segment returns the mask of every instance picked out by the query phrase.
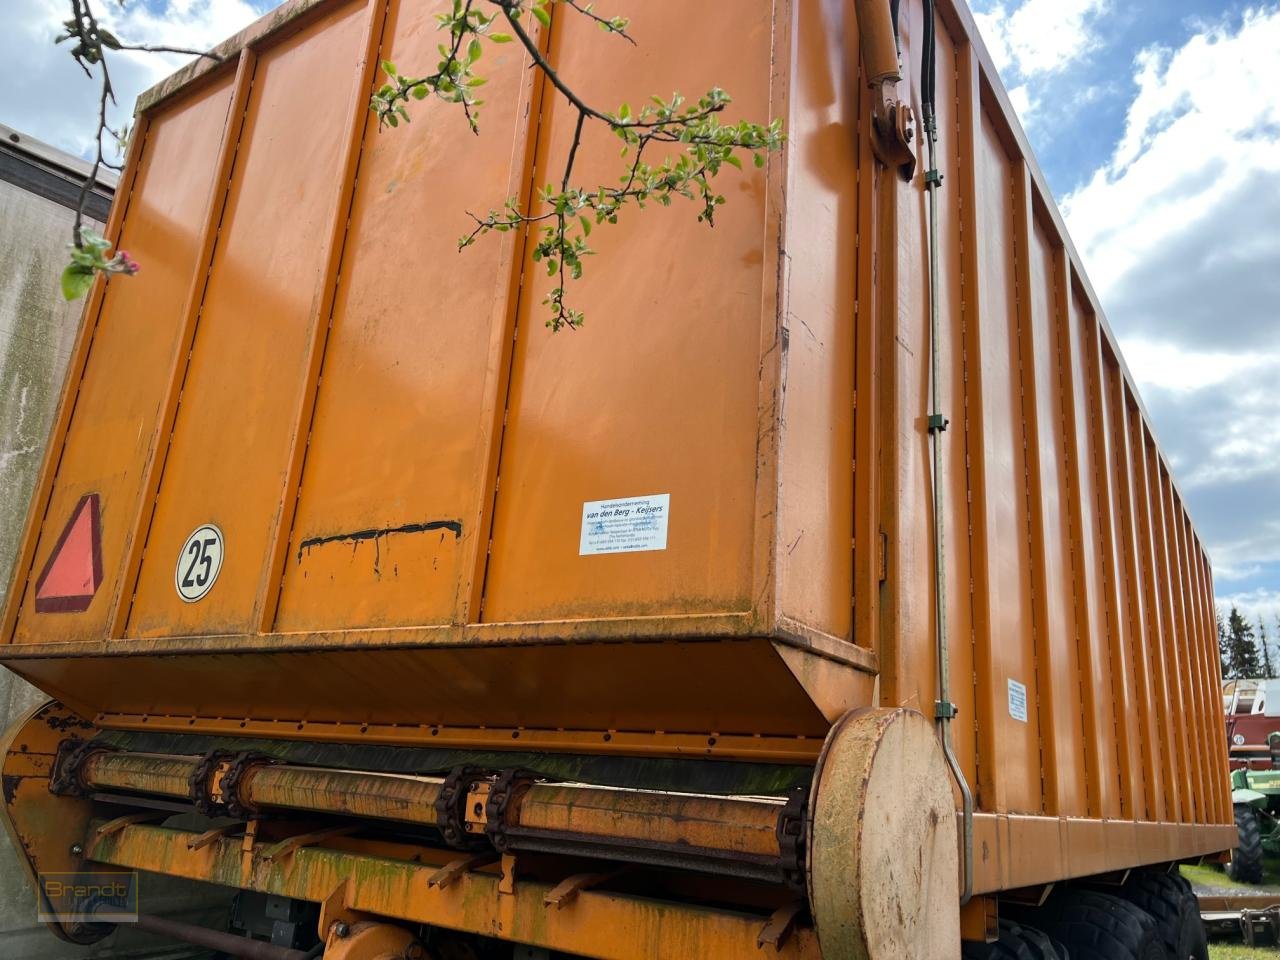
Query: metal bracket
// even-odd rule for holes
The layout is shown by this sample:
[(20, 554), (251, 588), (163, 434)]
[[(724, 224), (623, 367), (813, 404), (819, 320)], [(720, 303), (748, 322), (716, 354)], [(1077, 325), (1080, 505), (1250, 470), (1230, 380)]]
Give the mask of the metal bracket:
[(772, 946), (779, 953), (794, 930), (799, 918), (807, 907), (806, 901), (796, 900), (777, 909), (763, 927), (757, 939), (757, 947)]
[(958, 715), (959, 711), (957, 706), (953, 702), (940, 700), (935, 702), (935, 711), (934, 718), (937, 720), (952, 720)]
[(793, 789), (789, 798), (779, 815), (775, 832), (781, 856), (781, 865), (784, 878), (792, 888), (802, 891), (806, 890), (805, 851), (806, 832), (805, 820), (809, 804), (809, 787), (801, 786)]
[(498, 861), (498, 855), (491, 853), (485, 853), (474, 856), (459, 858), (451, 861), (428, 878), (428, 888), (446, 889), (458, 880), (462, 875), (492, 864)]
[(269, 863), (285, 859), (300, 849), (321, 843), (326, 840), (351, 834), (360, 829), (359, 825), (352, 824), (339, 827), (328, 828), (290, 837), (271, 846), (264, 851), (261, 857), (263, 861)]
[(543, 903), (547, 906), (554, 906), (558, 909), (562, 909), (575, 901), (579, 893), (596, 887), (613, 880), (628, 871), (629, 867), (624, 867), (618, 870), (604, 873), (584, 873), (573, 875), (562, 881), (544, 896)]
[(125, 828), (132, 825), (162, 820), (170, 816), (167, 812), (159, 813), (152, 811), (129, 814), (114, 819), (100, 825), (94, 831), (91, 848), (107, 837), (119, 832)]
[(238, 821), (208, 830), (187, 841), (187, 849), (193, 851), (202, 849), (216, 841), (233, 833), (245, 826), (243, 822)]
[(949, 425), (949, 421), (946, 417), (939, 413), (928, 415), (926, 423), (928, 431), (932, 433), (945, 431)]

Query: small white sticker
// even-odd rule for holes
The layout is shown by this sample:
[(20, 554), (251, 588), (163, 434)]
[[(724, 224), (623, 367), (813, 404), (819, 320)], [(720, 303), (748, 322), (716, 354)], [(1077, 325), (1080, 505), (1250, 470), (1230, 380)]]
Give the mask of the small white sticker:
[(222, 531), (214, 524), (204, 524), (196, 529), (187, 539), (181, 550), (175, 570), (175, 586), (182, 600), (189, 603), (200, 601), (209, 591), (219, 575), (224, 553), (224, 541)]
[(1028, 722), (1028, 713), (1027, 690), (1025, 685), (1012, 679), (1008, 679), (1008, 707), (1010, 716), (1016, 720), (1023, 722)]
[(591, 555), (666, 550), (670, 494), (662, 494), (624, 499), (585, 502), (583, 508), (579, 555)]

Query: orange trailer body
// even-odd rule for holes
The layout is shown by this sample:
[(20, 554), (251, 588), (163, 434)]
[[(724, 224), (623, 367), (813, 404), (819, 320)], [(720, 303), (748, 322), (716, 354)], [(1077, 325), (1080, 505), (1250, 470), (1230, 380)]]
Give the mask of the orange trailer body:
[[(554, 335), (542, 325), (547, 279), (528, 266), (527, 238), (513, 231), (456, 252), (467, 218), (557, 177), (575, 118), (513, 44), (486, 50), (481, 136), (470, 136), (459, 109), (430, 99), (413, 105), (413, 123), (381, 133), (367, 103), (382, 58), (409, 70), (435, 62), (436, 0), (294, 0), (221, 47), (224, 63), (201, 62), (144, 96), (109, 230), (144, 271), (94, 288), (5, 612), (0, 661), (105, 731), (580, 754), (813, 765), (832, 724), (851, 707), (908, 707), (932, 717), (937, 693), (930, 446), (926, 190), (876, 159), (854, 2), (778, 0), (631, 3), (633, 48), (563, 10), (536, 37), (561, 75), (604, 105), (720, 86), (733, 93), (732, 117), (785, 119), (788, 144), (762, 170), (723, 175), (728, 202), (711, 231), (687, 209), (646, 210), (592, 235), (599, 254), (570, 291), (588, 324)], [(1209, 562), (1079, 259), (966, 8), (940, 0), (938, 16), (940, 335), (946, 596), (956, 755), (975, 794), (973, 890), (986, 893), (1221, 851), (1232, 844)], [(39, 584), (82, 497), (97, 496), (99, 571), (84, 610), (41, 610)], [(665, 537), (632, 553), (585, 551), (585, 504), (625, 499), (669, 507)], [(196, 603), (174, 589), (187, 536), (208, 523), (225, 537), (218, 579)], [(591, 184), (617, 175), (616, 140), (589, 131), (575, 176)], [(916, 103), (922, 5), (902, 5), (904, 85)]]

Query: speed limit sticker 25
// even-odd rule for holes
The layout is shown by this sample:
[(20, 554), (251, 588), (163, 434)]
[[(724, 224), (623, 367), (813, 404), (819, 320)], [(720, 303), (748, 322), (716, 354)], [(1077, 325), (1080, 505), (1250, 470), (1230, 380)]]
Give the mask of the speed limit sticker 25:
[(191, 533), (182, 547), (175, 571), (175, 587), (182, 600), (189, 603), (201, 600), (211, 589), (219, 574), (224, 557), (224, 538), (221, 530), (215, 524), (204, 524)]

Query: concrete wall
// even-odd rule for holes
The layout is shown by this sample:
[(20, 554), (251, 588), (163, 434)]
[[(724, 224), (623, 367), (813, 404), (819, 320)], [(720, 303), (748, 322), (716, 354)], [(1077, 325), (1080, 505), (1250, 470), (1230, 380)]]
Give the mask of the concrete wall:
[[(74, 213), (64, 205), (0, 178), (0, 607), (7, 592), (30, 501), (39, 473), (84, 304), (64, 302), (57, 281), (65, 262)], [(178, 948), (124, 927), (91, 949), (61, 943), (35, 921), (36, 903), (15, 850), (0, 830), (0, 956), (6, 960), (62, 960), (66, 958), (179, 958), (205, 955), (187, 948)], [(139, 900), (143, 910), (206, 925), (225, 928), (230, 890), (151, 876), (141, 878)], [(46, 697), (0, 666), (0, 722), (4, 727)], [(46, 172), (55, 152), (41, 144), (32, 144)], [(12, 162), (16, 133), (0, 126), (0, 133)], [(69, 179), (84, 167), (76, 159), (67, 157), (63, 160)]]

